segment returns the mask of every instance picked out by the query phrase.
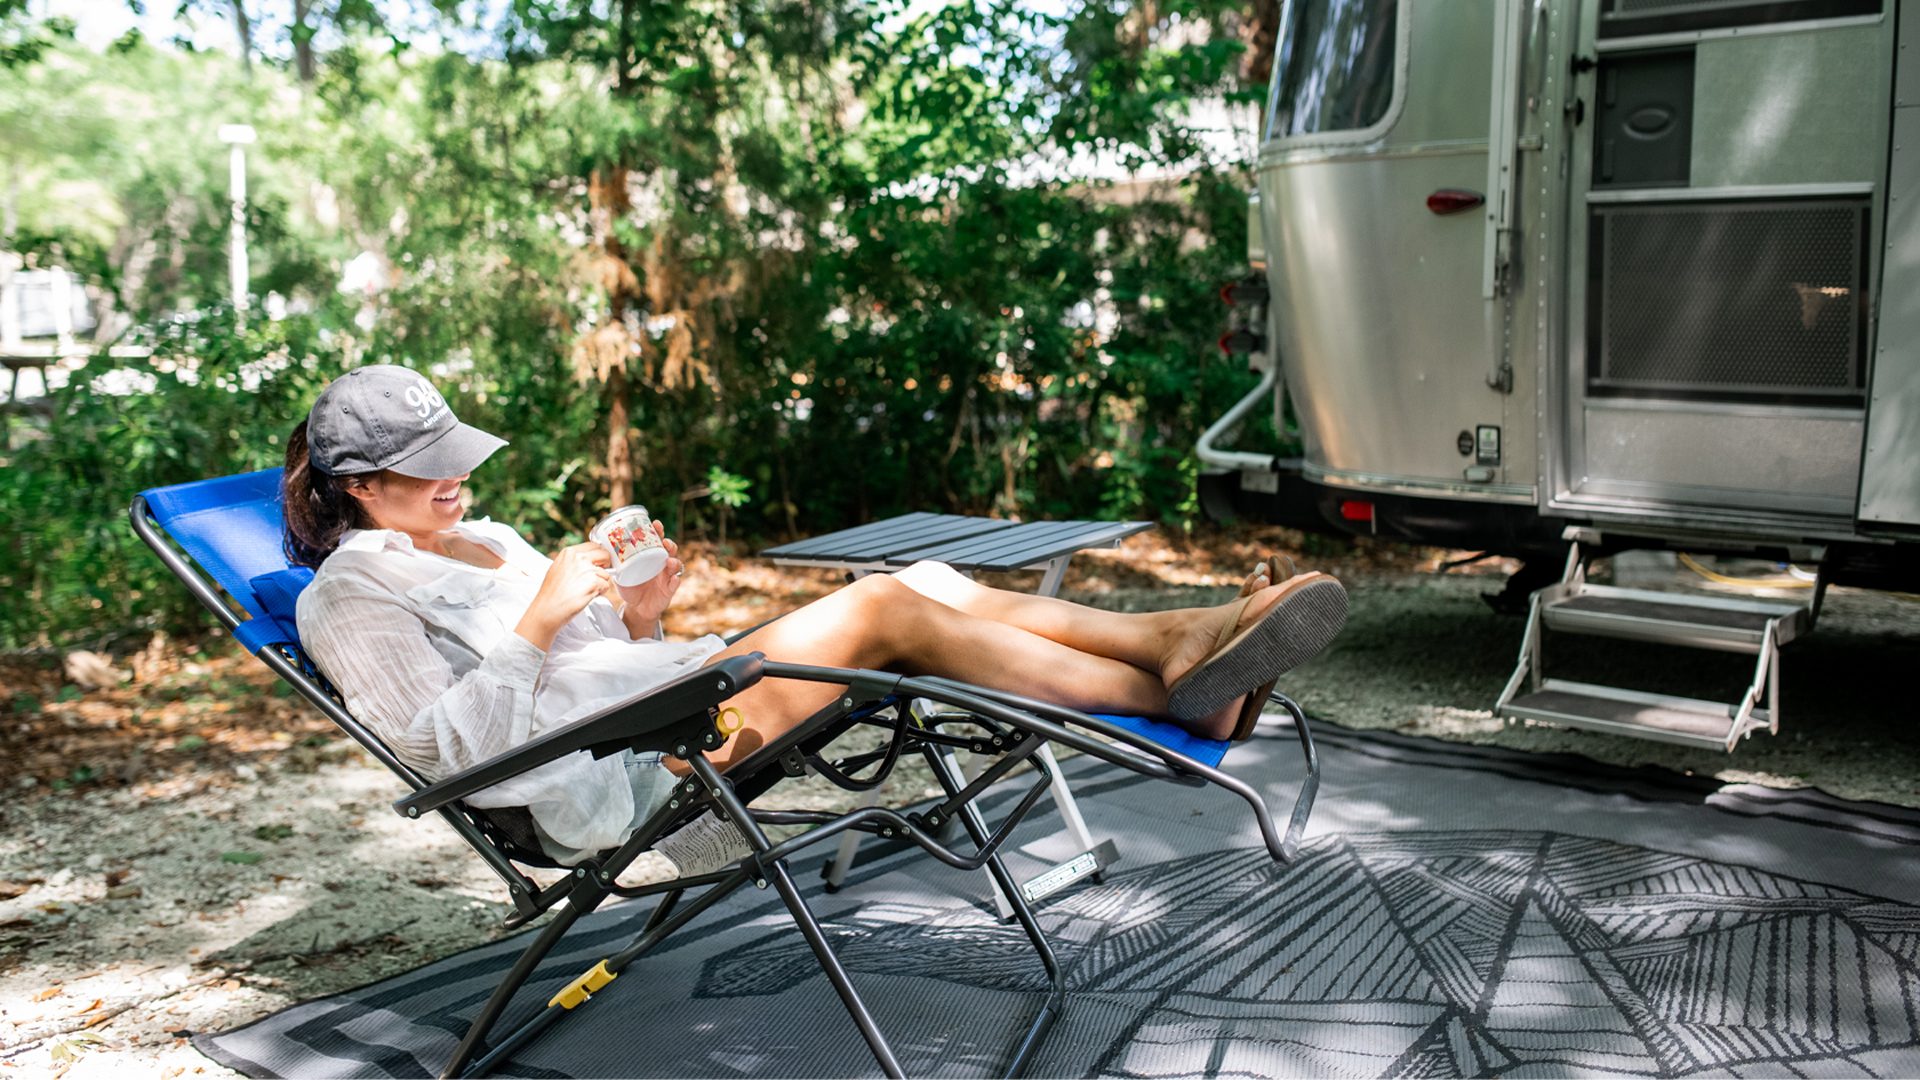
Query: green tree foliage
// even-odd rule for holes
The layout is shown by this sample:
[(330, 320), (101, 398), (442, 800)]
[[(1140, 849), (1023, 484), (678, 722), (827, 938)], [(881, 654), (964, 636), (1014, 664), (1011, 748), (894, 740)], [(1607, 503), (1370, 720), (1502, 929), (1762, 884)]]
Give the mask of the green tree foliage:
[[(803, 536), (914, 508), (1033, 517), (1106, 516), (1192, 521), (1195, 436), (1253, 381), (1212, 346), (1227, 320), (1216, 289), (1244, 271), (1246, 162), (1220, 158), (1194, 128), (1197, 105), (1243, 99), (1236, 9), (1222, 2), (1097, 0), (1054, 16), (1005, 0), (964, 0), (933, 10), (762, 0), (547, 0), (510, 5), (497, 25), (459, 25), (451, 7), (422, 4), (413, 16), (440, 39), (344, 20), (320, 53), (261, 47), (248, 79), (231, 59), (128, 44), (101, 55), (55, 40), (32, 62), (0, 71), (0, 130), (33, 134), (0, 153), (33, 181), (13, 250), (80, 270), (137, 325), (120, 344), (152, 344), (153, 356), (68, 361), (39, 402), (9, 404), (0, 490), (0, 644), (78, 642), (121, 627), (176, 626), (190, 614), (125, 528), (125, 505), (143, 487), (278, 464), (280, 441), (327, 379), (359, 363), (400, 362), (434, 374), (463, 418), (513, 441), (472, 480), (480, 509), (552, 543), (579, 538), (597, 515), (626, 498), (679, 514), (682, 535)], [(212, 125), (254, 123), (248, 216), (256, 299), (245, 320), (225, 305), (225, 156)], [(87, 178), (97, 189), (64, 218), (52, 208), (58, 177)], [(68, 109), (71, 119), (51, 123), (15, 93)]]

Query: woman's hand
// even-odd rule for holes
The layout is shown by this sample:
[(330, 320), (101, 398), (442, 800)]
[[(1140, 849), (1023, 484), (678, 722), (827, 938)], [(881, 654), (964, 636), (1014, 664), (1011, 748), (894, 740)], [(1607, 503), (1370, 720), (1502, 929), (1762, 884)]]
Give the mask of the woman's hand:
[(663, 523), (655, 521), (653, 527), (669, 557), (664, 569), (652, 579), (635, 586), (615, 586), (625, 605), (622, 616), (632, 638), (636, 640), (654, 636), (661, 616), (670, 605), (679, 585), (684, 565), (677, 557), (677, 543), (665, 537)]
[(535, 597), (515, 628), (516, 633), (543, 651), (550, 650), (557, 631), (606, 590), (612, 578), (606, 567), (612, 562), (606, 551), (596, 543), (582, 543), (565, 548), (556, 555), (542, 581)]

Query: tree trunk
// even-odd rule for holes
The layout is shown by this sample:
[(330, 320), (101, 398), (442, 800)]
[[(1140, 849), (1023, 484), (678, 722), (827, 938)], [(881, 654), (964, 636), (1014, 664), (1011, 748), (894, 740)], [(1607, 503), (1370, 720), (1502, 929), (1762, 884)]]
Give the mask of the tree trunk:
[(315, 53), (311, 42), (316, 29), (307, 22), (314, 0), (294, 0), (294, 22), (292, 33), (296, 71), (301, 82), (309, 86), (314, 82), (317, 74)]
[(0, 248), (10, 249), (18, 227), (17, 205), (20, 187), (19, 168), (13, 159), (9, 158), (7, 164), (8, 181), (4, 201), (0, 203)]
[[(627, 169), (613, 164), (590, 174), (588, 188), (596, 238), (604, 251), (600, 282), (607, 293), (609, 308), (604, 327), (621, 331), (613, 336), (622, 343), (630, 341), (629, 312), (639, 295), (640, 283), (632, 272), (625, 248), (613, 226), (629, 208), (627, 197)], [(631, 426), (629, 373), (626, 368), (630, 346), (623, 344), (616, 362), (614, 357), (604, 357), (603, 366), (608, 412), (607, 475), (612, 506), (617, 508), (633, 502), (633, 468), (628, 433)]]
[(635, 58), (633, 54), (633, 28), (635, 0), (620, 0), (615, 62), (616, 72), (616, 95), (629, 97), (634, 91)]
[(627, 435), (630, 426), (629, 409), (629, 383), (624, 367), (615, 367), (610, 370), (606, 386), (609, 410), (609, 443), (607, 461), (611, 506), (616, 509), (631, 504), (633, 500), (633, 476), (631, 450)]
[[(1279, 0), (1252, 0), (1248, 13), (1249, 19), (1246, 31), (1247, 52), (1243, 64), (1243, 78), (1250, 86), (1265, 87), (1270, 82), (1280, 26), (1281, 6)], [(1263, 116), (1268, 104), (1262, 101), (1261, 108)]]
[(240, 57), (243, 69), (251, 75), (251, 54), (253, 50), (251, 23), (245, 11), (242, 0), (231, 0), (234, 19), (240, 47)]

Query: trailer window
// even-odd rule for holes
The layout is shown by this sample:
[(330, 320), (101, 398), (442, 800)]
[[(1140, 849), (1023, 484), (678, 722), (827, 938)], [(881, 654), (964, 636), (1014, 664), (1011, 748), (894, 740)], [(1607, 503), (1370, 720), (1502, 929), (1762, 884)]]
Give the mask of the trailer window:
[(1287, 6), (1275, 64), (1276, 76), (1268, 139), (1371, 127), (1386, 115), (1394, 93), (1397, 0), (1295, 0)]

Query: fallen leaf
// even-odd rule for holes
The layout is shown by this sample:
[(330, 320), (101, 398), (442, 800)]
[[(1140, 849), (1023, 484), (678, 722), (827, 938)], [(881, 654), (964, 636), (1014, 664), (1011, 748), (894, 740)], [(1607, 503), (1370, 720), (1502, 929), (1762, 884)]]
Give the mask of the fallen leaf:
[(129, 673), (116, 669), (109, 657), (93, 652), (77, 650), (66, 655), (64, 666), (66, 675), (76, 683), (88, 689), (97, 689), (117, 686), (129, 677)]
[(105, 894), (106, 899), (113, 900), (138, 898), (143, 895), (142, 887), (134, 885), (119, 885), (108, 889)]
[(78, 1013), (82, 1014), (94, 1011), (100, 1008), (104, 999), (96, 998), (91, 1004), (79, 1010)]
[(32, 878), (19, 881), (12, 881), (0, 880), (0, 900), (17, 898), (25, 893), (34, 885), (43, 883), (43, 879), (37, 878)]
[(61, 986), (51, 986), (32, 996), (31, 1001), (40, 1002), (48, 1000), (62, 992)]
[(244, 985), (236, 979), (229, 978), (218, 984), (220, 989), (227, 991), (234, 991), (239, 989)]
[(40, 905), (38, 909), (51, 914), (56, 914), (63, 913), (66, 909), (60, 904), (51, 902), (46, 904)]

